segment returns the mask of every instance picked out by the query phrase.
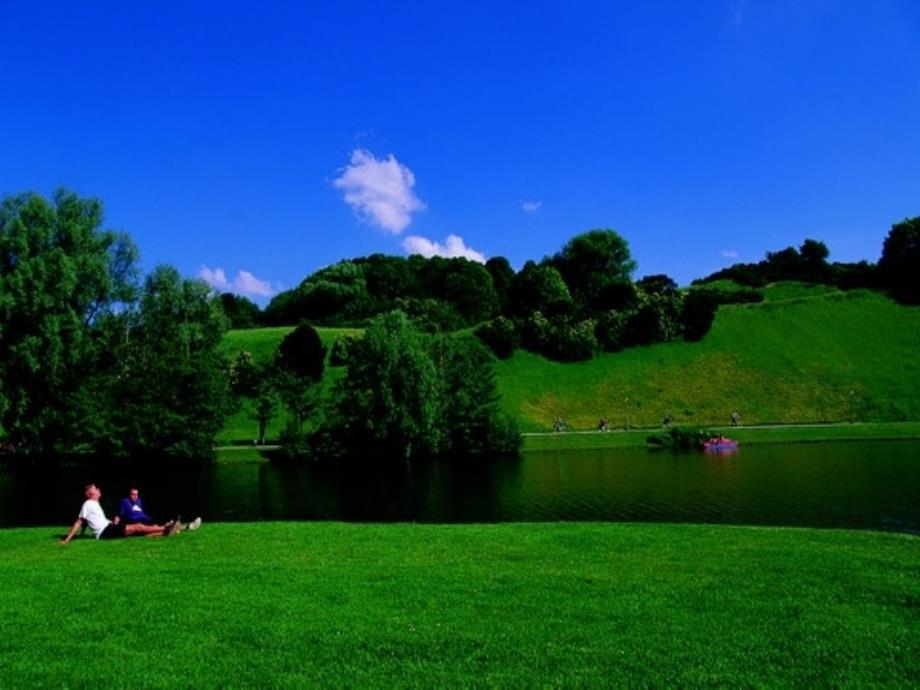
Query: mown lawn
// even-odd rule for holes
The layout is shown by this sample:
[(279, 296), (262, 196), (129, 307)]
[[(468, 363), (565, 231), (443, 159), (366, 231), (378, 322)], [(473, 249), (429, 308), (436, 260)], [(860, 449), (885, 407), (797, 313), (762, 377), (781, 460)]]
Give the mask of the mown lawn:
[(911, 535), (826, 530), (621, 524), (512, 524), (476, 526), (356, 525), (333, 523), (266, 523), (258, 524), (212, 524), (175, 538), (100, 542), (84, 537), (63, 548), (57, 542), (58, 528), (0, 530), (0, 685), (14, 687), (144, 686), (149, 687), (459, 686), (660, 685), (916, 685), (920, 680), (920, 539)]

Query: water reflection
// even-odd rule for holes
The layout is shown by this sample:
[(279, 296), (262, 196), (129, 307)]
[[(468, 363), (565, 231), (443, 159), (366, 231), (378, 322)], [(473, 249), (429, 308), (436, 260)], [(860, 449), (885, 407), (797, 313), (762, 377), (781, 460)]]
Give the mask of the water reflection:
[(730, 454), (605, 451), (528, 453), (521, 458), (385, 465), (306, 465), (234, 464), (193, 467), (154, 468), (143, 466), (19, 469), (0, 470), (0, 526), (68, 524), (79, 509), (82, 485), (93, 480), (104, 489), (103, 505), (110, 513), (130, 484), (140, 485), (146, 506), (158, 517), (202, 515), (208, 521), (283, 520), (335, 520), (369, 522), (414, 521), (439, 523), (568, 520), (701, 522), (870, 528), (920, 531), (920, 446), (917, 442), (792, 445), (752, 447)]

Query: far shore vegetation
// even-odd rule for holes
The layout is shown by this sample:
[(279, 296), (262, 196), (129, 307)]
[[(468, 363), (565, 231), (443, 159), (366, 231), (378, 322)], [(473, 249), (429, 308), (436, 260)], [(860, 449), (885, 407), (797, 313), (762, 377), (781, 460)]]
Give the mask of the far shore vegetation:
[[(574, 236), (557, 252), (515, 270), (500, 256), (481, 264), (462, 259), (374, 256), (347, 259), (307, 276), (299, 286), (276, 296), (264, 310), (239, 295), (216, 294), (201, 281), (183, 278), (168, 265), (141, 276), (137, 250), (128, 235), (103, 229), (102, 202), (61, 190), (50, 200), (34, 194), (8, 196), (0, 204), (0, 446), (4, 456), (104, 455), (209, 459), (223, 446), (272, 445), (286, 459), (387, 456), (412, 457), (512, 453), (525, 448), (633, 445), (643, 432), (657, 428), (715, 429), (738, 423), (742, 442), (889, 437), (883, 425), (920, 421), (920, 291), (920, 217), (895, 223), (882, 244), (879, 263), (830, 263), (828, 247), (816, 239), (768, 254), (762, 262), (733, 265), (682, 288), (662, 273), (633, 279), (636, 267), (626, 240), (612, 229), (594, 229)], [(601, 437), (534, 437), (531, 433), (611, 429)]]

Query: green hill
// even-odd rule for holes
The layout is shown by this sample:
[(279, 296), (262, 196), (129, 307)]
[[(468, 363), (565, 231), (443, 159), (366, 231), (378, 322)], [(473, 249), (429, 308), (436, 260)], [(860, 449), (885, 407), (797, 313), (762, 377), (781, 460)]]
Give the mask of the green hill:
[[(598, 356), (587, 362), (560, 364), (523, 350), (496, 365), (503, 408), (519, 418), (523, 431), (547, 431), (556, 417), (562, 417), (570, 429), (592, 429), (604, 415), (613, 427), (658, 425), (666, 412), (679, 424), (726, 424), (733, 409), (740, 412), (744, 424), (920, 420), (920, 365), (915, 358), (920, 349), (920, 309), (902, 307), (882, 295), (866, 291), (841, 292), (792, 282), (764, 288), (765, 303), (721, 306), (711, 331), (698, 343), (673, 342)], [(226, 338), (227, 351), (249, 350), (259, 362), (268, 358), (289, 328), (231, 331)], [(225, 432), (223, 440), (251, 438), (251, 433), (238, 434), (239, 418)], [(327, 345), (347, 329), (318, 329)]]
[(570, 428), (593, 428), (602, 415), (614, 426), (634, 425), (657, 425), (668, 411), (677, 423), (726, 424), (733, 409), (741, 412), (743, 423), (894, 421), (920, 418), (920, 366), (915, 357), (920, 348), (920, 310), (900, 306), (878, 294), (864, 291), (821, 293), (780, 300), (780, 294), (802, 294), (800, 289), (778, 286), (763, 304), (723, 306), (710, 332), (698, 343), (673, 342), (600, 356), (586, 362), (562, 365), (524, 351), (497, 365), (504, 408), (520, 417), (523, 430), (548, 430), (556, 417), (562, 417)]

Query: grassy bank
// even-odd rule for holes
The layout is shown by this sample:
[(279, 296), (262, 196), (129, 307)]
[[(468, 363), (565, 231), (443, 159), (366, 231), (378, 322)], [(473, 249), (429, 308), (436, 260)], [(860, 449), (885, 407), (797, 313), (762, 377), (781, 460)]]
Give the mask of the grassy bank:
[(86, 537), (61, 548), (53, 528), (0, 530), (0, 676), (9, 686), (287, 686), (398, 686), (680, 684), (912, 685), (920, 680), (920, 539), (899, 534), (703, 526), (589, 524), (452, 526), (271, 523), (211, 525), (176, 538), (97, 542)]
[[(887, 422), (883, 423), (823, 424), (747, 427), (711, 426), (710, 430), (723, 432), (727, 436), (741, 441), (745, 445), (771, 443), (892, 440), (920, 440), (920, 422)], [(617, 430), (602, 432), (593, 431), (553, 433), (529, 433), (524, 436), (524, 450), (576, 450), (645, 447), (648, 435), (663, 433), (663, 428), (659, 426), (641, 429)]]

